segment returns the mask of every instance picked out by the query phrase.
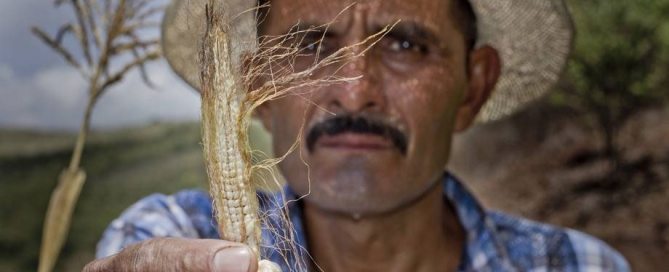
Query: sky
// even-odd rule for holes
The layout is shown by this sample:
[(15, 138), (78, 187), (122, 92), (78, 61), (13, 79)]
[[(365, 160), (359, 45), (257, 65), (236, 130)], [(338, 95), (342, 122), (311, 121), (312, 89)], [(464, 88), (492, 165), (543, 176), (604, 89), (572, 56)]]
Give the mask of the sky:
[[(69, 6), (54, 7), (52, 0), (0, 0), (0, 128), (19, 128), (43, 130), (76, 130), (80, 125), (87, 97), (85, 80), (59, 56), (30, 33), (30, 26), (39, 26), (50, 34), (54, 33), (60, 25), (74, 18)], [(152, 90), (144, 84), (137, 70), (130, 74), (120, 83), (111, 88), (102, 96), (93, 112), (92, 125), (93, 129), (102, 129), (141, 125), (161, 121), (174, 121), (195, 120), (199, 119), (199, 96), (172, 71), (163, 59), (147, 66), (148, 74), (155, 86)]]

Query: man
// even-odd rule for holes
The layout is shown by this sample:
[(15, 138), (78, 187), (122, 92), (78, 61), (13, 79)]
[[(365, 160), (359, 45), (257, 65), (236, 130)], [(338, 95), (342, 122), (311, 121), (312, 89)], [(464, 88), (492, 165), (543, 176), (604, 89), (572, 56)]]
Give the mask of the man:
[[(319, 78), (334, 75), (356, 79), (322, 86), (313, 90), (302, 88), (296, 91), (309, 94), (307, 99), (301, 96), (290, 96), (266, 103), (256, 113), (273, 137), (274, 151), (281, 155), (290, 149), (304, 123), (305, 137), (300, 138), (300, 150), (290, 154), (279, 166), (289, 185), (286, 194), (261, 195), (262, 210), (271, 212), (287, 200), (294, 229), (292, 240), (300, 246), (296, 252), (284, 253), (278, 233), (265, 231), (262, 236), (268, 244), (264, 254), (287, 270), (344, 271), (628, 271), (627, 263), (619, 254), (600, 241), (584, 234), (484, 210), (456, 178), (443, 170), (448, 160), (452, 135), (470, 128), (477, 118), (490, 121), (498, 114), (506, 114), (545, 90), (561, 70), (570, 42), (569, 19), (561, 1), (535, 0), (477, 0), (470, 3), (464, 0), (363, 0), (359, 1), (271, 0), (271, 7), (259, 29), (262, 35), (282, 35), (304, 26), (319, 26), (334, 20), (327, 28), (317, 28), (313, 37), (306, 35), (302, 53), (292, 64), (297, 70), (345, 46), (358, 43), (386, 26), (396, 25), (373, 46), (359, 57), (352, 59), (339, 69), (325, 67), (313, 76)], [(138, 202), (110, 225), (98, 247), (98, 260), (88, 265), (86, 271), (255, 271), (257, 263), (248, 248), (231, 242), (193, 238), (218, 238), (212, 219), (211, 200), (201, 191), (184, 191), (171, 196), (155, 195)], [(176, 71), (197, 88), (192, 73), (170, 60)], [(173, 31), (167, 22), (163, 33)], [(171, 45), (166, 43), (168, 60)], [(503, 98), (516, 97), (510, 103)]]

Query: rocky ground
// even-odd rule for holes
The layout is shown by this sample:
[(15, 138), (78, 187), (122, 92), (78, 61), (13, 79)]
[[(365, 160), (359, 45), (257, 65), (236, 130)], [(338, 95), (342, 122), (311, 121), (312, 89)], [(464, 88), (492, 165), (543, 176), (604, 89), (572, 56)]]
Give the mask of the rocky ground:
[(483, 201), (485, 206), (538, 220), (581, 230), (601, 238), (623, 253), (629, 260), (634, 271), (655, 271), (669, 266), (669, 169), (669, 109), (652, 109), (643, 111), (629, 119), (616, 135), (621, 160), (615, 162), (602, 155), (603, 137), (593, 125), (588, 125), (582, 115), (560, 110), (550, 110), (538, 103), (528, 110), (504, 121), (481, 125), (458, 137), (449, 168), (464, 181)]

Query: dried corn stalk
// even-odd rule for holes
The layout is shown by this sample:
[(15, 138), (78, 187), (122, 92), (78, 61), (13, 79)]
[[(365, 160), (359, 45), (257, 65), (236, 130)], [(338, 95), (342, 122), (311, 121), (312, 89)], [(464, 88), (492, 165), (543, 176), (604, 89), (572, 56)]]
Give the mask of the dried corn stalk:
[[(84, 148), (89, 129), (93, 109), (100, 98), (110, 87), (121, 82), (133, 69), (137, 68), (146, 84), (151, 86), (145, 68), (146, 63), (158, 59), (161, 55), (157, 39), (140, 37), (140, 33), (155, 26), (156, 15), (162, 12), (163, 8), (155, 4), (153, 0), (54, 0), (56, 6), (67, 4), (73, 9), (76, 20), (61, 26), (55, 35), (50, 35), (38, 27), (33, 27), (32, 32), (43, 42), (63, 58), (71, 67), (76, 69), (88, 83), (88, 99), (80, 128), (68, 167), (61, 172), (57, 186), (52, 193), (44, 223), (38, 271), (43, 272), (52, 271), (57, 261), (61, 249), (67, 237), (71, 219), (80, 193), (86, 179), (85, 171), (80, 166)], [(79, 50), (75, 47), (67, 47), (65, 41), (68, 36), (74, 39)], [(111, 62), (122, 59), (120, 68), (113, 68)]]

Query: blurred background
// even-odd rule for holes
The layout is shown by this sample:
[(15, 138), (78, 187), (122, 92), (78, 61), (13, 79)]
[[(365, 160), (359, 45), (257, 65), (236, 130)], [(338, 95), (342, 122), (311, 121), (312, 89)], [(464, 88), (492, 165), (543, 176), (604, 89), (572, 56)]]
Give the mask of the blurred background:
[[(568, 0), (577, 31), (573, 55), (562, 79), (551, 94), (509, 118), (476, 127), (457, 137), (449, 169), (462, 178), (488, 207), (587, 232), (608, 242), (627, 257), (635, 271), (656, 271), (669, 266), (669, 146), (669, 0)], [(67, 7), (55, 8), (49, 0), (24, 0), (20, 1), (0, 1), (0, 176), (0, 271), (32, 271), (36, 269), (44, 213), (60, 172), (68, 163), (86, 103), (86, 80), (29, 32), (31, 26), (38, 26), (53, 34), (63, 22), (72, 21), (73, 12)], [(75, 212), (69, 236), (55, 271), (78, 271), (93, 258), (96, 243), (107, 224), (132, 203), (151, 193), (172, 193), (183, 188), (206, 187), (199, 137), (199, 96), (175, 76), (162, 59), (146, 66), (154, 88), (147, 87), (136, 70), (102, 96), (93, 113), (92, 130), (83, 155), (82, 165), (88, 176)], [(157, 35), (155, 30), (141, 35)]]

